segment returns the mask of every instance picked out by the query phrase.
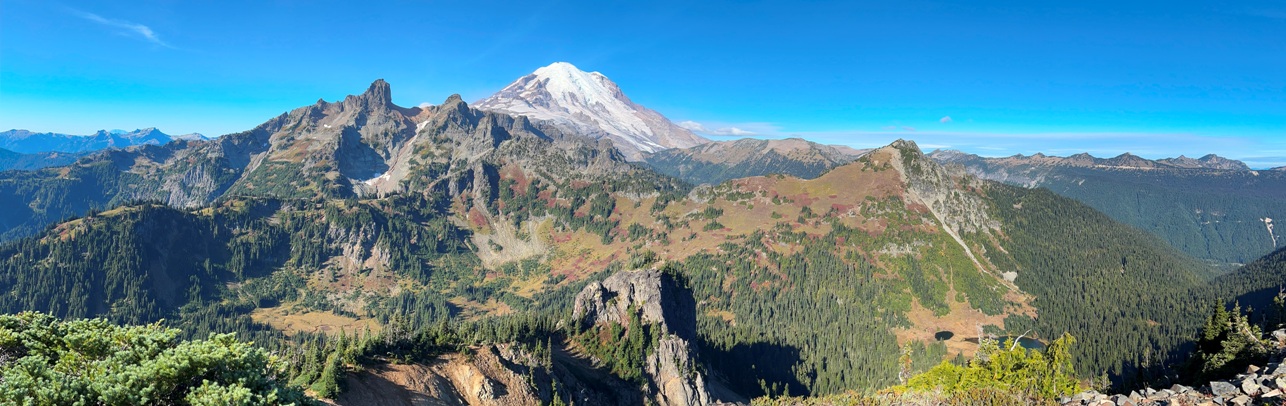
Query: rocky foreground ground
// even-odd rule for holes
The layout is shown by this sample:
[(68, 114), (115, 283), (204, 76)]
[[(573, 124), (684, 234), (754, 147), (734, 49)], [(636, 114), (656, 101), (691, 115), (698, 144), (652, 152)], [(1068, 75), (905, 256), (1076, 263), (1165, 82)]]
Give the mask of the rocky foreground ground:
[(1283, 357), (1286, 353), (1286, 330), (1278, 330), (1271, 333), (1277, 342), (1276, 355), (1264, 366), (1250, 365), (1244, 373), (1236, 375), (1233, 379), (1212, 381), (1197, 388), (1177, 384), (1165, 389), (1148, 388), (1126, 394), (1107, 395), (1092, 391), (1083, 392), (1061, 400), (1064, 406), (1078, 405), (1085, 406), (1197, 405), (1286, 405), (1286, 365), (1283, 365)]

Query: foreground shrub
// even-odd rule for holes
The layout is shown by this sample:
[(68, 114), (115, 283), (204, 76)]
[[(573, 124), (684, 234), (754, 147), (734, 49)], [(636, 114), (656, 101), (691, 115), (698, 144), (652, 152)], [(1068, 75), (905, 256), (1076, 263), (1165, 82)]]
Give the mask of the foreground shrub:
[(54, 404), (159, 405), (250, 405), (313, 404), (301, 391), (281, 385), (282, 366), (263, 349), (236, 340), (231, 334), (213, 335), (207, 340), (184, 341), (178, 339), (180, 331), (155, 324), (143, 326), (119, 326), (102, 319), (63, 321), (43, 313), (25, 312), (17, 315), (0, 315), (0, 404), (50, 405)]

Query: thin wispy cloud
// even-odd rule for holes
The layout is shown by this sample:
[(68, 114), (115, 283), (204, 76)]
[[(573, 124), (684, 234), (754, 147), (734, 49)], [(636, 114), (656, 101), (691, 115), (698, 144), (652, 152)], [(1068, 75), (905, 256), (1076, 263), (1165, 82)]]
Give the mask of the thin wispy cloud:
[(123, 20), (108, 18), (92, 13), (74, 9), (69, 9), (72, 13), (82, 18), (116, 30), (120, 33), (129, 36), (133, 36), (163, 47), (175, 48), (164, 41), (149, 27), (145, 25)]
[(714, 130), (714, 133), (721, 135), (738, 136), (755, 135), (758, 133), (751, 131), (746, 130), (736, 127), (728, 127)]
[(688, 130), (698, 132), (707, 132), (708, 130), (704, 125), (698, 122), (689, 120), (687, 121), (683, 121), (676, 123), (679, 126)]
[(772, 132), (779, 130), (774, 126), (764, 123), (746, 123), (749, 125), (728, 125), (708, 126), (702, 123), (690, 120), (675, 123), (681, 127), (702, 135), (717, 136), (747, 136), (760, 135), (764, 128), (768, 129)]
[(953, 119), (949, 116), (944, 116), (938, 121), (941, 123), (949, 123), (953, 121)]

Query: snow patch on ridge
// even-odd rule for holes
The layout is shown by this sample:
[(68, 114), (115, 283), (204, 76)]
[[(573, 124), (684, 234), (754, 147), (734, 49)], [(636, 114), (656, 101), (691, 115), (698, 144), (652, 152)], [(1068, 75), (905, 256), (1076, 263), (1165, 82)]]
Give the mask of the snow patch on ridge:
[(375, 186), (382, 183), (387, 180), (391, 177), (390, 173), (386, 172), (382, 174), (378, 173), (374, 173), (372, 178), (363, 181), (364, 184), (372, 186)]
[(1260, 220), (1265, 223), (1267, 230), (1269, 235), (1272, 240), (1273, 248), (1279, 247), (1278, 246), (1277, 236), (1274, 233), (1273, 219), (1266, 217)]

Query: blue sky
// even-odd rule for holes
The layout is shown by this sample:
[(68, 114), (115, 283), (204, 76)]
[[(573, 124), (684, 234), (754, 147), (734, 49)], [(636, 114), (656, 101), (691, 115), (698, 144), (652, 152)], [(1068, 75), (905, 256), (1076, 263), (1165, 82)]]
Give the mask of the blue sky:
[(1085, 151), (1101, 157), (1127, 152), (1153, 158), (1212, 153), (1245, 160), (1255, 167), (1286, 166), (1286, 5), (1279, 2), (1042, 2), (1020, 1), (964, 2), (526, 2), (178, 1), (74, 2), (0, 0), (0, 127), (84, 134), (103, 128), (157, 127), (169, 133), (200, 132), (215, 135), (244, 130), (295, 107), (363, 91), (376, 77), (390, 81), (396, 104), (438, 103), (454, 92), (476, 101), (538, 67), (560, 60), (609, 75), (635, 100), (677, 121), (695, 121), (714, 133), (739, 131), (769, 138), (799, 136), (821, 142), (869, 148), (900, 138), (914, 139), (926, 150), (942, 146), (992, 156), (1042, 152), (1063, 155)]

